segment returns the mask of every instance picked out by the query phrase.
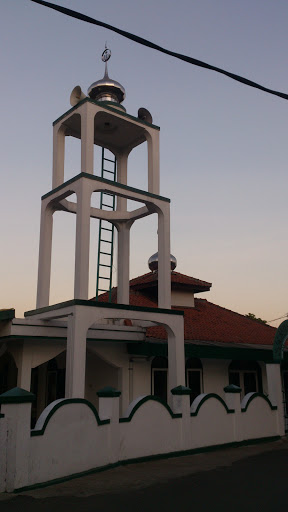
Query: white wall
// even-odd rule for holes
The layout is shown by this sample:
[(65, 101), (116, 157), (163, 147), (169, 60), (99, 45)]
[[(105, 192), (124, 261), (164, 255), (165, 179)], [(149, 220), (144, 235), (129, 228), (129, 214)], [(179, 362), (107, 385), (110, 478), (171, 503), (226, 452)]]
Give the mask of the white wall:
[[(124, 419), (119, 422), (119, 397), (99, 398), (99, 415), (93, 412), (93, 406), (84, 400), (59, 400), (52, 403), (44, 410), (37, 423), (34, 432), (42, 435), (30, 436), (30, 403), (18, 403), (2, 404), (0, 423), (1, 459), (0, 491), (9, 491), (101, 467), (124, 460), (189, 450), (204, 447), (258, 438), (284, 435), (281, 429), (278, 416), (282, 413), (281, 408), (274, 410), (264, 397), (253, 395), (246, 412), (241, 411), (239, 394), (226, 393), (226, 405), (220, 397), (203, 394), (196, 398), (191, 407), (192, 415), (190, 415), (189, 395), (174, 397), (175, 411), (183, 413), (181, 417), (173, 415), (170, 409), (153, 397), (143, 397), (136, 400), (130, 405)], [(98, 417), (102, 420), (109, 419), (107, 424), (99, 424)], [(247, 405), (248, 394), (242, 406)]]

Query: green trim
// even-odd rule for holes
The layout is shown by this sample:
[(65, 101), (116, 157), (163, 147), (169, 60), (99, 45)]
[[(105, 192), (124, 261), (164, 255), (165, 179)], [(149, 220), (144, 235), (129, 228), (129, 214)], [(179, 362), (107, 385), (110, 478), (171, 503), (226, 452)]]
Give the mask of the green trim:
[(100, 308), (109, 309), (113, 309), (143, 312), (150, 312), (158, 314), (164, 314), (173, 315), (184, 316), (184, 312), (179, 310), (172, 310), (160, 308), (141, 307), (123, 304), (119, 304), (100, 302), (88, 300), (76, 299), (71, 300), (49, 306), (25, 312), (24, 315), (25, 317), (60, 309), (72, 306), (82, 306)]
[(271, 402), (267, 396), (261, 393), (253, 393), (255, 394), (251, 395), (247, 402), (245, 407), (243, 408), (241, 408), (241, 412), (246, 412), (250, 404), (255, 398), (260, 397), (264, 399), (268, 404), (269, 405), (271, 410), (277, 410), (277, 406), (273, 406)]
[(121, 189), (136, 193), (149, 198), (150, 197), (163, 201), (171, 203), (170, 199), (153, 193), (125, 185), (121, 183), (111, 181), (85, 172), (78, 173), (79, 174), (63, 183), (42, 196), (41, 199), (43, 200), (73, 183), (74, 182), (82, 178), (85, 178), (109, 185)]
[(19, 387), (14, 387), (14, 388), (0, 395), (0, 404), (26, 403), (30, 403), (34, 401), (36, 397), (33, 393), (27, 391)]
[[(109, 111), (120, 114), (122, 116), (132, 120), (137, 121), (137, 123), (143, 124), (145, 126), (151, 127), (159, 131), (160, 131), (160, 127), (156, 125), (149, 123), (148, 123), (125, 112), (120, 111), (116, 108), (107, 105), (102, 102), (98, 102), (88, 97), (86, 97), (75, 105), (75, 106), (70, 109), (63, 114), (57, 119), (53, 122), (53, 126), (54, 126), (62, 119), (75, 110), (81, 105), (87, 102), (94, 104), (108, 110)], [(120, 104), (119, 105), (123, 108)]]
[[(67, 342), (67, 337), (65, 336), (61, 337), (49, 336), (41, 336), (21, 335), (10, 335), (6, 336), (0, 337), (0, 340), (22, 340), (28, 340), (35, 341), (33, 340), (46, 341), (60, 341)], [(122, 339), (100, 338), (86, 338), (86, 341), (99, 342), (123, 343), (127, 343), (127, 339)], [(134, 343), (139, 343), (139, 340), (135, 339), (137, 340), (129, 340), (129, 343), (133, 344)], [(125, 334), (128, 331), (124, 331)], [(120, 332), (124, 332), (122, 331), (117, 331)], [(138, 331), (134, 331), (132, 332), (136, 332)], [(139, 335), (139, 330), (138, 333)]]
[(228, 414), (232, 413), (236, 413), (234, 409), (229, 409), (227, 405), (222, 398), (218, 395), (214, 393), (208, 393), (201, 399), (195, 411), (190, 413), (190, 416), (197, 416), (199, 411), (202, 406), (208, 399), (213, 398), (217, 399), (223, 406)]
[(156, 396), (152, 395), (149, 395), (144, 397), (136, 403), (128, 417), (123, 417), (119, 419), (119, 422), (122, 423), (126, 422), (130, 422), (137, 410), (146, 402), (151, 401), (155, 401), (161, 404), (167, 410), (171, 417), (173, 419), (182, 417), (182, 413), (177, 413), (175, 414), (166, 402), (162, 401), (161, 399)]
[[(232, 347), (228, 348), (224, 347), (218, 347), (211, 345), (198, 345), (187, 342), (185, 342), (185, 357), (189, 358), (190, 357), (218, 359), (239, 360), (263, 361), (270, 364), (273, 361), (272, 346), (270, 350), (249, 348), (236, 348)], [(158, 356), (168, 356), (168, 348), (166, 339), (164, 343), (145, 341), (147, 342), (139, 342), (138, 344), (129, 346), (129, 341), (127, 345), (128, 353), (132, 355), (141, 355), (149, 357)], [(285, 352), (284, 359), (288, 361), (288, 353)]]
[(114, 111), (118, 111), (119, 108), (124, 112), (126, 113), (126, 110), (124, 106), (119, 103), (118, 102), (117, 107), (114, 107), (115, 103), (115, 102), (110, 101), (106, 101), (96, 102), (95, 100), (91, 100), (91, 102), (103, 105), (113, 108)]
[(238, 386), (233, 384), (230, 384), (223, 388), (224, 392), (227, 393), (241, 393), (242, 389)]
[(62, 477), (28, 486), (18, 488), (13, 491), (14, 494), (21, 492), (42, 488), (60, 483), (63, 483), (76, 478), (104, 471), (124, 465), (133, 464), (157, 460), (172, 458), (216, 451), (223, 449), (239, 447), (272, 442), (280, 440), (282, 436), (270, 436), (272, 437), (267, 437), (244, 440), (245, 441), (227, 443), (216, 445), (212, 445), (194, 449), (180, 451), (176, 451), (167, 453), (124, 460), (96, 468), (91, 469), (81, 472), (72, 474), (65, 477)]
[(15, 317), (15, 310), (14, 308), (10, 308), (8, 309), (4, 309), (0, 310), (0, 321), (4, 321), (14, 319)]
[(172, 388), (171, 391), (172, 395), (190, 395), (192, 391), (191, 390), (190, 388), (182, 385), (179, 385), (179, 386)]
[(0, 418), (4, 418), (6, 416), (4, 414), (0, 413)]
[(121, 395), (121, 391), (116, 390), (116, 388), (109, 386), (107, 386), (98, 391), (96, 393), (98, 397), (120, 397)]
[(276, 363), (280, 363), (283, 358), (283, 352), (284, 346), (288, 336), (288, 320), (284, 320), (278, 327), (275, 336), (273, 346), (273, 361)]
[(92, 403), (85, 399), (78, 399), (74, 398), (76, 399), (64, 399), (56, 404), (55, 405), (48, 414), (46, 418), (42, 428), (38, 430), (34, 429), (35, 430), (31, 430), (31, 437), (43, 435), (50, 420), (57, 410), (62, 407), (69, 404), (74, 403), (72, 404), (79, 403), (84, 404), (88, 406), (90, 408), (94, 415), (97, 422), (98, 426), (111, 423), (110, 422), (110, 420), (100, 420), (100, 418), (96, 409)]

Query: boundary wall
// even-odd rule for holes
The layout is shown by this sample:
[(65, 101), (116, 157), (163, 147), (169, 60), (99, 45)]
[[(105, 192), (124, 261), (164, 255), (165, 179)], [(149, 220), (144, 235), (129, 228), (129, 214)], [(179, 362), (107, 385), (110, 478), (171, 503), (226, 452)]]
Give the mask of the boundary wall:
[(225, 387), (225, 401), (217, 394), (200, 394), (190, 406), (189, 389), (179, 385), (171, 391), (173, 396), (173, 410), (165, 403), (153, 396), (140, 397), (131, 403), (124, 418), (119, 418), (119, 402), (120, 392), (112, 388), (105, 388), (99, 392), (99, 412), (86, 399), (63, 399), (54, 401), (43, 412), (39, 418), (34, 429), (30, 430), (30, 422), (32, 394), (17, 387), (0, 396), (1, 410), (0, 421), (0, 492), (11, 492), (52, 483), (120, 464), (158, 457), (163, 457), (184, 454), (207, 449), (224, 444), (240, 444), (276, 438), (284, 435), (283, 426), (280, 416), (282, 411), (264, 395), (257, 393), (248, 393), (241, 402), (239, 388), (232, 386)]

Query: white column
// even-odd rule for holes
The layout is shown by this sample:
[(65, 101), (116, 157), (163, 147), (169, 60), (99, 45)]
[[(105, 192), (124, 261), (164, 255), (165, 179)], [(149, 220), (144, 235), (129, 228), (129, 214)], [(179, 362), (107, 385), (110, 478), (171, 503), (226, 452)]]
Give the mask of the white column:
[(117, 223), (118, 237), (118, 270), (117, 275), (118, 279), (117, 296), (117, 300), (118, 304), (129, 304), (129, 277), (130, 255), (130, 229), (132, 224), (130, 220), (129, 222), (122, 222)]
[(148, 148), (148, 192), (150, 192), (159, 195), (160, 191), (160, 170), (159, 147), (159, 131), (153, 130), (153, 133), (146, 133), (147, 144)]
[(65, 130), (64, 126), (57, 125), (53, 127), (53, 168), (52, 185), (52, 189), (53, 189), (60, 185), (64, 182), (64, 172), (65, 150)]
[(77, 208), (76, 231), (76, 241), (75, 264), (74, 296), (75, 299), (82, 299), (87, 300), (89, 291), (88, 289), (89, 285), (89, 260), (90, 238), (90, 212), (91, 192), (85, 179), (81, 179), (76, 192), (77, 196)]
[(51, 271), (52, 238), (53, 226), (53, 210), (47, 203), (42, 201), (41, 212), (40, 234), (39, 249), (38, 276), (37, 293), (36, 308), (45, 307), (49, 305), (50, 285)]
[(175, 327), (173, 327), (173, 331), (169, 328), (167, 328), (168, 340), (168, 387), (167, 391), (169, 405), (173, 408), (173, 397), (170, 390), (180, 385), (185, 385), (185, 364), (184, 341), (184, 318), (179, 316), (175, 322)]
[(165, 214), (162, 212), (158, 212), (158, 308), (164, 308), (171, 309), (171, 275), (170, 252), (170, 212), (169, 203), (167, 203)]
[(85, 394), (85, 384), (86, 362), (86, 343), (87, 329), (86, 322), (83, 322), (81, 314), (77, 315), (76, 312), (74, 314), (68, 317), (67, 326), (68, 324), (67, 333), (67, 342), (66, 365), (65, 398), (84, 398)]
[[(127, 185), (127, 173), (128, 157), (128, 153), (124, 152), (126, 153), (119, 153), (116, 155), (117, 161), (117, 182), (122, 184)], [(117, 210), (120, 211), (127, 211), (127, 198), (117, 196)]]
[(81, 111), (81, 172), (93, 174), (94, 164), (94, 114), (93, 110), (89, 108), (90, 106), (87, 102), (83, 107)]
[(277, 423), (278, 431), (279, 435), (283, 436), (285, 435), (284, 414), (283, 397), (282, 390), (281, 369), (280, 364), (273, 363), (275, 364), (266, 364), (266, 369), (268, 392), (268, 396), (272, 404), (277, 406)]
[(26, 391), (30, 391), (31, 383), (31, 363), (30, 358), (28, 359), (25, 358), (25, 354), (23, 354), (22, 359), (18, 367), (17, 382), (17, 387), (19, 387), (26, 390)]

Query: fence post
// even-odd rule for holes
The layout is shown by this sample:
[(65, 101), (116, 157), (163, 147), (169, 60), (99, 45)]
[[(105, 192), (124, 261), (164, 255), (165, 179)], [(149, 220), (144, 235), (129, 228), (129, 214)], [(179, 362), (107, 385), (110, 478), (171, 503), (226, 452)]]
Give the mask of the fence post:
[(278, 435), (283, 436), (285, 435), (284, 412), (284, 408), (282, 390), (281, 373), (280, 364), (274, 363), (266, 364), (266, 370), (268, 390), (268, 396), (272, 404), (277, 406), (276, 417), (277, 415), (277, 431)]
[(172, 408), (174, 414), (182, 414), (181, 423), (181, 432), (179, 442), (179, 450), (188, 450), (191, 446), (191, 424), (190, 411), (190, 399), (191, 389), (182, 385), (180, 385), (171, 389), (172, 399)]
[(4, 456), (5, 462), (0, 464), (6, 475), (5, 480), (5, 491), (10, 492), (15, 489), (23, 487), (28, 484), (29, 470), (29, 450), (31, 411), (31, 402), (35, 399), (35, 395), (23, 389), (17, 387), (0, 395), (1, 414), (5, 415), (0, 420), (3, 424), (1, 439), (6, 447), (6, 451), (4, 445)]
[(225, 401), (229, 409), (234, 410), (233, 419), (233, 427), (234, 441), (237, 442), (241, 441), (243, 439), (242, 428), (241, 404), (241, 397), (240, 393), (242, 391), (240, 387), (232, 384), (224, 387)]
[(112, 387), (107, 386), (97, 392), (99, 399), (99, 415), (101, 420), (110, 419), (110, 434), (108, 454), (109, 459), (108, 462), (109, 464), (113, 463), (118, 462), (119, 458), (120, 442), (119, 413), (119, 399), (121, 395), (121, 392)]

